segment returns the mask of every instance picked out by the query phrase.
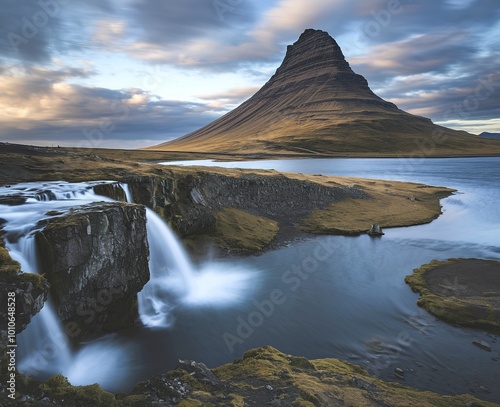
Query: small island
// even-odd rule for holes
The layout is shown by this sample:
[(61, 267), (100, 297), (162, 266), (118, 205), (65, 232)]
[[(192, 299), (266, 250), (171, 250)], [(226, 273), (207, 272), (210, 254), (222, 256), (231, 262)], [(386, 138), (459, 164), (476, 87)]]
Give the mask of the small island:
[(491, 260), (471, 259), (451, 259), (444, 261), (433, 261), (414, 270), (413, 274), (406, 277), (405, 281), (413, 290), (422, 294), (416, 303), (438, 318), (450, 323), (462, 326), (483, 329), (496, 334), (500, 333), (500, 262)]

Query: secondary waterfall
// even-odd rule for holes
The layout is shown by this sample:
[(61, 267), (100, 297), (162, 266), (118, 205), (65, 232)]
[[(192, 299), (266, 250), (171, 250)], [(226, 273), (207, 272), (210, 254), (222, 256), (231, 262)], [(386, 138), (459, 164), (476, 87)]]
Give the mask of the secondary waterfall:
[[(209, 264), (196, 271), (179, 241), (164, 221), (151, 210), (147, 209), (147, 233), (150, 250), (150, 280), (138, 295), (140, 319), (146, 327), (167, 328), (173, 324), (172, 310), (178, 306), (226, 305), (243, 299), (243, 293), (248, 286), (250, 274), (244, 271), (226, 270), (224, 266)], [(124, 343), (117, 343), (111, 335), (81, 346), (76, 351), (72, 350), (49, 298), (42, 310), (34, 317), (29, 325), (18, 337), (18, 370), (24, 373), (42, 378), (58, 373), (65, 374), (73, 384), (88, 384), (96, 382), (111, 390), (132, 363), (132, 353)], [(40, 228), (39, 221), (49, 218), (51, 213), (63, 213), (72, 208), (98, 201), (112, 201), (112, 199), (96, 195), (92, 187), (103, 182), (75, 183), (58, 182), (28, 183), (0, 188), (0, 196), (19, 195), (27, 198), (24, 204), (12, 206), (0, 205), (0, 219), (4, 219), (5, 243), (12, 257), (21, 263), (22, 271), (39, 273), (33, 235)], [(112, 183), (124, 191), (128, 202), (134, 201), (127, 184)]]

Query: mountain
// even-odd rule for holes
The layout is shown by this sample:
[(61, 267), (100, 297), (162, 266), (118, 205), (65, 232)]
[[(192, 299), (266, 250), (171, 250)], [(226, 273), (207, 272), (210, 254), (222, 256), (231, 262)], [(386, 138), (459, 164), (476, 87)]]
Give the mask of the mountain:
[(479, 136), (479, 137), (488, 138), (496, 139), (500, 139), (500, 133), (482, 132)]
[(155, 150), (244, 154), (288, 154), (292, 155), (381, 154), (393, 155), (406, 154), (433, 154), (500, 153), (500, 144), (489, 140), (480, 140), (463, 131), (457, 131), (434, 125), (431, 120), (404, 112), (392, 103), (385, 101), (373, 93), (364, 77), (353, 72), (336, 41), (326, 31), (307, 29), (296, 42), (287, 48), (286, 56), (274, 75), (258, 92), (238, 107), (205, 127), (172, 141), (148, 148)]

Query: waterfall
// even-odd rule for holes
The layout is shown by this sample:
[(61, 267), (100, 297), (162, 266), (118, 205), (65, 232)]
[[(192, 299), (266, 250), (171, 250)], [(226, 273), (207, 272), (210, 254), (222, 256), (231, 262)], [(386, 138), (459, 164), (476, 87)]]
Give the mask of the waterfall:
[(129, 184), (123, 183), (118, 183), (120, 184), (116, 184), (124, 191), (126, 197), (126, 201), (129, 203), (133, 203), (133, 199), (132, 194), (128, 185)]
[(171, 230), (155, 212), (147, 208), (147, 230), (150, 253), (149, 267), (150, 271), (150, 280), (138, 295), (139, 312), (141, 320), (146, 326), (159, 327), (169, 327), (173, 321), (171, 317), (172, 304), (178, 299), (189, 294), (193, 279), (193, 267), (184, 250)]
[[(180, 242), (168, 226), (155, 212), (146, 207), (147, 233), (150, 250), (150, 279), (138, 296), (140, 318), (145, 327), (168, 328), (173, 324), (172, 312), (178, 306), (226, 306), (242, 300), (250, 285), (251, 275), (247, 270), (236, 270), (222, 263), (208, 263), (195, 270)], [(132, 363), (136, 350), (131, 350), (132, 345), (117, 341), (113, 335), (79, 346), (78, 350), (72, 350), (49, 297), (43, 308), (32, 320), (26, 329), (17, 336), (18, 346), (18, 368), (20, 372), (43, 379), (56, 373), (66, 375), (72, 384), (81, 385), (97, 382), (110, 390), (120, 382)], [(0, 219), (4, 219), (4, 240), (12, 258), (20, 262), (23, 271), (38, 273), (34, 233), (41, 228), (39, 221), (68, 212), (72, 208), (98, 201), (113, 201), (112, 199), (94, 194), (93, 186), (108, 182), (122, 188), (129, 203), (134, 199), (127, 185), (109, 181), (87, 183), (37, 182), (0, 187), (0, 196), (22, 196), (26, 200), (24, 204), (12, 206), (0, 204)]]
[[(70, 363), (71, 355), (69, 344), (65, 334), (53, 308), (50, 300), (48, 300), (42, 309), (32, 320), (25, 330), (21, 334), (17, 336), (17, 341), (20, 352), (20, 361), (18, 365), (18, 369), (23, 372), (27, 372), (35, 377), (41, 372), (48, 374), (54, 374), (59, 373), (60, 366), (66, 366)], [(12, 257), (20, 263), (22, 269), (34, 273), (39, 273), (36, 254), (35, 242), (32, 234), (22, 237), (16, 242), (9, 242), (7, 233), (6, 246)]]
[[(145, 326), (157, 328), (168, 328), (174, 323), (173, 312), (178, 305), (193, 306), (223, 306), (236, 303), (243, 299), (244, 293), (248, 291), (251, 278), (255, 283), (256, 277), (247, 270), (235, 270), (234, 266), (230, 269), (223, 263), (207, 263), (195, 269), (182, 245), (176, 236), (164, 221), (152, 210), (146, 207), (147, 230), (150, 254), (149, 266), (150, 270), (150, 280), (138, 294), (139, 313), (141, 321)], [(132, 202), (133, 197), (128, 187), (125, 189), (128, 202)]]

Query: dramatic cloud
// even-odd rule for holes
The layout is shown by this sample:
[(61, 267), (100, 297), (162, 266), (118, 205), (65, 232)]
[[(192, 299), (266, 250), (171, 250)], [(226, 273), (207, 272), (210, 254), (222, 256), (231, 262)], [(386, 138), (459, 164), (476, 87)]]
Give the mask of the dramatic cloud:
[(174, 0), (164, 1), (142, 0), (0, 0), (0, 130), (0, 139), (13, 142), (56, 143), (66, 145), (97, 142), (102, 146), (120, 145), (131, 147), (157, 143), (192, 131), (233, 108), (257, 91), (275, 71), (286, 52), (286, 45), (293, 43), (306, 28), (318, 28), (329, 32), (336, 39), (354, 70), (367, 78), (372, 89), (382, 97), (415, 114), (423, 115), (443, 124), (476, 132), (482, 129), (499, 133), (500, 101), (500, 23), (500, 3), (496, 0), (371, 0), (271, 0)]
[(249, 87), (241, 87), (229, 90), (225, 92), (221, 92), (213, 94), (197, 95), (198, 99), (206, 100), (210, 107), (221, 108), (230, 108), (235, 107), (241, 103), (249, 98), (258, 91), (260, 87), (251, 86)]
[(113, 13), (113, 8), (108, 0), (90, 0), (78, 3), (67, 0), (25, 0), (21, 1), (1, 0), (0, 27), (0, 55), (25, 63), (48, 63), (55, 54), (83, 47), (81, 36), (83, 29), (81, 18), (91, 21), (94, 13)]
[(65, 82), (67, 78), (86, 77), (91, 73), (74, 69), (54, 71), (38, 69), (30, 69), (21, 74), (9, 72), (0, 77), (0, 105), (5, 106), (0, 112), (2, 127), (0, 131), (0, 140), (21, 142), (29, 140), (38, 144), (44, 141), (65, 145), (74, 145), (86, 147), (101, 147), (113, 145), (113, 140), (134, 141), (134, 146), (143, 145), (142, 139), (161, 141), (182, 135), (204, 125), (222, 113), (208, 104), (161, 100), (154, 95), (140, 89), (130, 89), (114, 90), (102, 88), (86, 87)]

